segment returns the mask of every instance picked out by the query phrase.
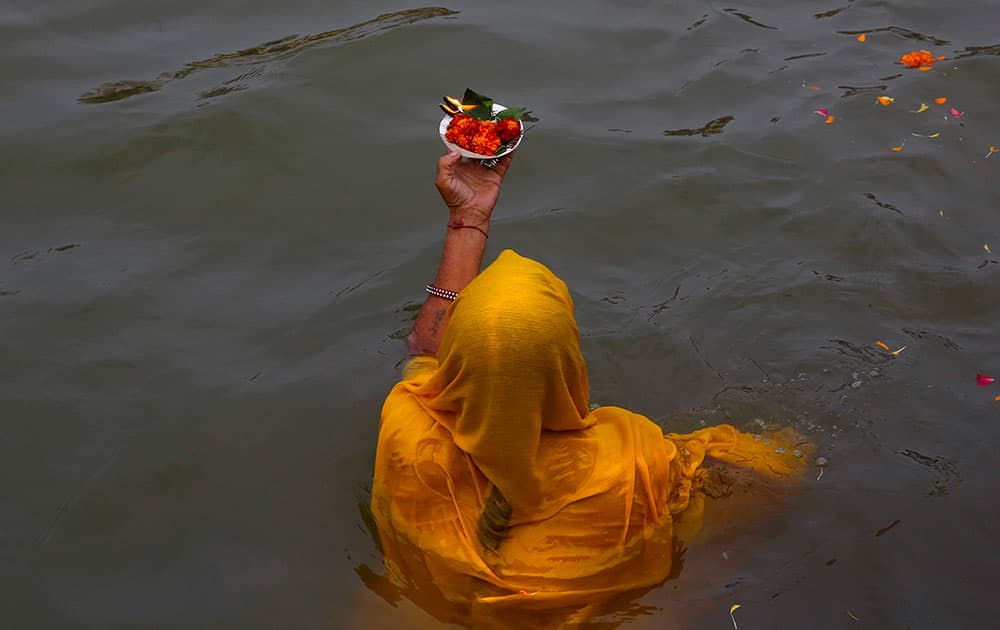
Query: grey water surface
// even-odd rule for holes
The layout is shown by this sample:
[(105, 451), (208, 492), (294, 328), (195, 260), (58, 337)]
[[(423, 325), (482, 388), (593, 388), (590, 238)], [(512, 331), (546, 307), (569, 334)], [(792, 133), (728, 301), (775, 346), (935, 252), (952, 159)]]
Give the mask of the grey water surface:
[[(811, 466), (798, 494), (776, 497), (749, 490), (709, 501), (705, 530), (688, 548), (680, 575), (596, 621), (636, 628), (727, 628), (735, 621), (746, 628), (973, 628), (994, 625), (1000, 483), (996, 474), (1000, 387), (977, 388), (975, 373), (998, 374), (999, 252), (1000, 157), (985, 157), (1000, 140), (1000, 6), (995, 1), (809, 0), (466, 2), (426, 6), (401, 2), (8, 0), (0, 5), (0, 607), (5, 628), (430, 628), (440, 623), (408, 601), (382, 598), (361, 579), (381, 561), (364, 519), (381, 401), (397, 377), (406, 333), (435, 268), (447, 216), (432, 186), (440, 97), (471, 87), (507, 104), (528, 106), (539, 120), (520, 146), (494, 220), (487, 258), (508, 247), (547, 263), (573, 290), (595, 402), (631, 407), (676, 432), (723, 420), (748, 428), (792, 424), (815, 442), (825, 466)], [(902, 67), (899, 55), (922, 48), (947, 57), (927, 73)]]

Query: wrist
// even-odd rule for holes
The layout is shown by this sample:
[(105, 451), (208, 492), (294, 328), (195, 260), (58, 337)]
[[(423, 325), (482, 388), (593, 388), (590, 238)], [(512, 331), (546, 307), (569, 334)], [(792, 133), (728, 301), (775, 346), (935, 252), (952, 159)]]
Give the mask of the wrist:
[(478, 223), (470, 223), (461, 218), (451, 218), (447, 225), (449, 233), (456, 232), (476, 231), (488, 240), (489, 223), (489, 219)]
[(479, 225), (484, 227), (488, 227), (491, 217), (491, 212), (476, 209), (466, 208), (449, 208), (449, 221), (460, 221), (467, 225)]

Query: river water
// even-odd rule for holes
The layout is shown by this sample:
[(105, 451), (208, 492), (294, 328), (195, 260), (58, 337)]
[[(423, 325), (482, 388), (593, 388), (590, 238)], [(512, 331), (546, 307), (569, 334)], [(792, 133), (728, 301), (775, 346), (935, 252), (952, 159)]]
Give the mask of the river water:
[[(432, 186), (440, 97), (471, 87), (509, 105), (526, 105), (538, 120), (520, 147), (495, 217), (487, 258), (508, 247), (547, 263), (573, 290), (595, 402), (627, 406), (678, 432), (724, 420), (745, 427), (793, 424), (815, 441), (826, 465), (811, 467), (798, 495), (775, 497), (748, 488), (710, 502), (705, 530), (688, 548), (680, 575), (594, 621), (632, 628), (845, 628), (987, 627), (998, 568), (996, 448), (1000, 387), (976, 387), (976, 373), (1000, 373), (997, 339), (1000, 270), (989, 246), (1000, 248), (1000, 156), (986, 157), (1000, 143), (997, 2), (821, 0), (465, 2), (429, 7), (396, 2), (230, 1), (6, 0), (0, 8), (0, 353), (0, 587), (6, 628), (431, 628), (440, 622), (407, 601), (381, 597), (362, 580), (381, 562), (364, 519), (381, 401), (397, 376), (406, 334), (439, 255), (445, 214)], [(945, 57), (926, 72), (902, 67), (900, 55), (920, 48)]]

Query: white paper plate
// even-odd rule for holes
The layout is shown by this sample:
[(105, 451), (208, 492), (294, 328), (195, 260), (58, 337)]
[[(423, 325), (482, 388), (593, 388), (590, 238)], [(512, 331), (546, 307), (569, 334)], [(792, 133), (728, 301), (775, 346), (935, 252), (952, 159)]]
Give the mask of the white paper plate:
[[(499, 158), (509, 154), (516, 149), (523, 137), (524, 131), (524, 127), (523, 122), (519, 121), (521, 135), (506, 149), (497, 155), (485, 155), (472, 152), (450, 142), (446, 140), (445, 135), (452, 118), (450, 115), (445, 115), (442, 119), (439, 126), (439, 134), (443, 143), (451, 150), (458, 151), (463, 157), (477, 159), (486, 159)], [(495, 102), (492, 107), (492, 112), (494, 115), (508, 108)]]

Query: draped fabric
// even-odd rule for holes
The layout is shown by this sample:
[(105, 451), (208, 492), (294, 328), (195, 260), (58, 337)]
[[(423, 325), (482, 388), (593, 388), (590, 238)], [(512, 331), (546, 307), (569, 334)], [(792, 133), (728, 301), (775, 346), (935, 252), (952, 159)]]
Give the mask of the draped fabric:
[(589, 383), (573, 312), (573, 303), (566, 285), (543, 265), (507, 249), (460, 293), (452, 305), (437, 357), (413, 358), (383, 404), (371, 503), (390, 579), (422, 605), (489, 613), (507, 608), (526, 610), (586, 604), (611, 595), (658, 584), (670, 574), (675, 550), (675, 521), (688, 507), (706, 456), (774, 478), (795, 479), (804, 462), (793, 432), (765, 438), (742, 433), (726, 424), (684, 435), (667, 434), (646, 417), (618, 407), (589, 408)]

